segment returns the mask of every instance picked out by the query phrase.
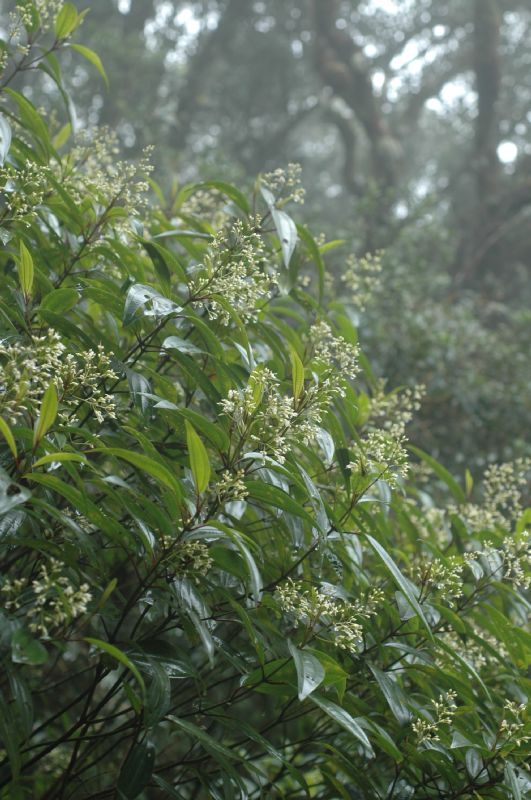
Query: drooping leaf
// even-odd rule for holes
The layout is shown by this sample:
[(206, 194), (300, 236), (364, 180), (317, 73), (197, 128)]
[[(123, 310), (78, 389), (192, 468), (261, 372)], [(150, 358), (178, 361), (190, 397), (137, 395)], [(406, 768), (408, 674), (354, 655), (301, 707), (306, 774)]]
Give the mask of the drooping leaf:
[(288, 647), (293, 659), (297, 671), (298, 685), (298, 697), (301, 702), (312, 693), (323, 681), (325, 677), (325, 670), (318, 659), (310, 653), (297, 647), (288, 639)]
[(374, 757), (374, 751), (370, 742), (362, 728), (356, 720), (344, 709), (320, 695), (314, 693), (310, 696), (312, 701), (340, 726), (354, 736), (358, 741), (362, 743), (367, 752), (369, 758)]
[(108, 642), (91, 637), (85, 637), (84, 641), (99, 650), (107, 654), (117, 661), (128, 670), (129, 670), (138, 683), (143, 694), (145, 693), (145, 683), (138, 669), (125, 653), (116, 646)]
[(117, 784), (117, 788), (118, 796), (126, 800), (134, 800), (143, 791), (150, 781), (152, 775), (156, 752), (154, 745), (150, 742), (146, 741), (135, 745), (129, 753), (121, 768)]
[(421, 620), (426, 628), (430, 637), (433, 638), (431, 628), (419, 603), (417, 598), (413, 592), (408, 581), (404, 577), (396, 564), (391, 557), (378, 541), (368, 534), (365, 535), (374, 551), (378, 554), (411, 607)]
[(100, 57), (91, 49), (83, 45), (77, 44), (70, 44), (70, 47), (78, 52), (95, 67), (103, 79), (107, 87), (110, 85)]

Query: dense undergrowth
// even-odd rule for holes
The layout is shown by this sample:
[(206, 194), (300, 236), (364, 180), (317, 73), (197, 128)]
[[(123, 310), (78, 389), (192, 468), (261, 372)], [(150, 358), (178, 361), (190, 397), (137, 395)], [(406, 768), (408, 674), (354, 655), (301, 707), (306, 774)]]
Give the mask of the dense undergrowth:
[(149, 179), (149, 166), (120, 163), (110, 132), (83, 133), (45, 117), (13, 87), (20, 73), (41, 68), (62, 92), (59, 52), (69, 46), (102, 71), (97, 55), (70, 41), (81, 19), (72, 4), (37, 1), (24, 3), (4, 52), (0, 91), (1, 270), (0, 321), (0, 532), (1, 596), (0, 797), (5, 798), (419, 798), (524, 798), (529, 795), (529, 628), (529, 514), (521, 506), (527, 465), (524, 461), (490, 467), (482, 487), (459, 481), (407, 442), (406, 427), (421, 401), (421, 390), (385, 393), (358, 347), (356, 330), (340, 298), (325, 302), (326, 256), (335, 244), (317, 241), (284, 211), (289, 202), (303, 199), (295, 166), (258, 179), (251, 197), (221, 182), (186, 186), (167, 199)]

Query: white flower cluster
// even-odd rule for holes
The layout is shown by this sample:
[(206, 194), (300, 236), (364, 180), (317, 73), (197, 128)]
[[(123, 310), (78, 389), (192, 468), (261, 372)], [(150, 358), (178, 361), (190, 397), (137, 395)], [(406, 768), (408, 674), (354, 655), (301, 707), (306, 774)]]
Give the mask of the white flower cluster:
[(71, 578), (64, 574), (64, 566), (57, 559), (50, 559), (48, 563), (43, 563), (40, 567), (36, 578), (30, 582), (22, 578), (4, 582), (0, 591), (6, 596), (5, 606), (8, 611), (23, 611), (29, 630), (43, 639), (51, 638), (51, 632), (70, 624), (73, 620), (86, 612), (92, 597), (88, 583), (83, 583), (78, 587), (72, 585)]
[(420, 409), (422, 401), (426, 393), (425, 385), (420, 384), (413, 387), (408, 387), (402, 390), (385, 393), (385, 381), (379, 379), (370, 399), (369, 420), (384, 429), (389, 430), (394, 429), (395, 431), (400, 428), (403, 432), (408, 424), (412, 421), (415, 413)]
[[(450, 543), (451, 539), (451, 531), (447, 515), (447, 510), (443, 508), (433, 507), (422, 509), (422, 514), (415, 515), (415, 524), (420, 536), (424, 539), (433, 539), (441, 549)], [(408, 503), (413, 513), (419, 509), (414, 502)]]
[(227, 233), (219, 233), (211, 244), (203, 264), (197, 269), (198, 275), (189, 284), (190, 297), (193, 303), (206, 307), (210, 318), (219, 320), (224, 326), (230, 323), (230, 314), (221, 299), (231, 306), (244, 321), (256, 320), (259, 304), (266, 302), (269, 298), (277, 275), (266, 267), (266, 252), (263, 241), (254, 224), (245, 223), (241, 220), (237, 220)]
[(416, 719), (412, 724), (413, 733), (415, 733), (418, 744), (428, 741), (432, 742), (439, 741), (441, 726), (451, 724), (457, 708), (455, 702), (456, 694), (453, 690), (450, 690), (440, 695), (438, 701), (432, 700), (433, 710), (433, 715), (426, 710), (424, 710), (424, 717)]
[(341, 336), (334, 336), (331, 326), (326, 322), (322, 320), (312, 325), (309, 331), (309, 341), (316, 362), (328, 370), (333, 367), (338, 371), (339, 375), (346, 379), (354, 379), (360, 371), (359, 360), (359, 349), (357, 345), (350, 344)]
[(50, 25), (54, 21), (64, 4), (63, 0), (32, 0), (38, 12), (43, 27)]
[[(478, 672), (495, 661), (497, 657), (509, 659), (509, 654), (503, 642), (473, 622), (470, 626), (473, 636), (467, 634), (464, 638), (454, 630), (440, 631), (436, 634), (436, 638), (440, 640), (454, 653), (458, 655), (473, 667)], [(448, 658), (448, 653), (442, 653), (436, 660), (438, 665), (444, 668)]]
[(43, 336), (33, 337), (32, 342), (18, 342), (8, 343), (0, 341), (0, 413), (14, 425), (27, 409), (35, 411), (45, 391), (52, 382), (56, 385), (61, 404), (66, 407), (58, 415), (66, 421), (70, 412), (82, 403), (89, 405), (98, 421), (102, 422), (107, 417), (115, 418), (115, 405), (113, 396), (105, 393), (101, 383), (106, 379), (116, 380), (118, 376), (110, 367), (110, 359), (100, 344), (96, 350), (82, 351), (75, 354), (69, 354), (56, 331), (49, 329)]
[(529, 732), (528, 717), (529, 717), (527, 704), (519, 704), (515, 702), (507, 700), (504, 705), (504, 716), (500, 724), (500, 733), (503, 737), (505, 746), (510, 742), (518, 748), (531, 741), (531, 733)]
[(187, 198), (182, 204), (179, 209), (179, 216), (193, 216), (208, 220), (214, 230), (220, 230), (228, 225), (231, 218), (228, 207), (226, 198), (217, 190), (213, 188), (208, 188), (196, 191)]
[(166, 536), (160, 536), (159, 545), (162, 549), (161, 564), (164, 564), (169, 572), (180, 577), (187, 577), (197, 582), (208, 573), (212, 566), (213, 562), (207, 545), (203, 542), (192, 540), (177, 543), (173, 540)]
[(348, 468), (357, 474), (368, 476), (372, 479), (377, 478), (385, 479), (390, 486), (395, 487), (399, 484), (400, 480), (406, 478), (408, 474), (408, 455), (405, 445), (407, 440), (400, 428), (388, 430), (371, 430), (358, 442), (353, 444), (357, 451), (357, 459), (348, 463)]
[(467, 563), (475, 562), (476, 568), (480, 568), (486, 578), (494, 580), (505, 580), (513, 584), (515, 588), (528, 589), (531, 585), (531, 539), (529, 531), (525, 530), (520, 533), (510, 534), (503, 539), (500, 547), (495, 547), (489, 540), (484, 543), (482, 549), (469, 552), (465, 556)]
[(234, 473), (228, 470), (224, 470), (220, 478), (215, 485), (215, 491), (220, 502), (232, 501), (245, 499), (248, 495), (248, 491), (244, 481), (245, 474), (243, 470), (238, 470)]
[(351, 256), (347, 258), (345, 270), (341, 277), (341, 281), (352, 293), (351, 303), (361, 311), (363, 311), (380, 284), (380, 275), (382, 268), (382, 252), (377, 252), (373, 254), (366, 254), (363, 258), (358, 258)]
[[(149, 183), (145, 178), (154, 170), (150, 160), (153, 148), (147, 147), (138, 161), (130, 162), (115, 160), (119, 151), (118, 136), (106, 127), (80, 131), (77, 136), (76, 143), (57, 166), (58, 178), (74, 200), (80, 201), (87, 198), (87, 193), (91, 193), (99, 208), (104, 214), (113, 209), (112, 227), (126, 238), (132, 231), (132, 221), (148, 204)], [(117, 209), (122, 209), (122, 213), (116, 214)]]
[(350, 469), (363, 475), (376, 475), (383, 478), (392, 486), (396, 486), (400, 480), (407, 477), (409, 470), (409, 458), (406, 448), (407, 438), (405, 432), (406, 427), (412, 419), (415, 411), (419, 409), (425, 390), (422, 385), (406, 389), (404, 391), (385, 394), (383, 380), (377, 386), (370, 403), (367, 432), (359, 442), (355, 442), (353, 446), (357, 451), (357, 458), (349, 464)]
[(427, 595), (435, 592), (451, 606), (455, 604), (455, 598), (461, 596), (463, 589), (463, 574), (467, 560), (457, 555), (450, 555), (444, 561), (423, 556), (413, 569), (413, 578), (419, 582), (422, 588), (422, 593)]
[(377, 613), (377, 607), (383, 600), (383, 592), (379, 589), (372, 589), (365, 599), (350, 603), (332, 595), (327, 591), (315, 587), (305, 588), (302, 582), (296, 582), (289, 579), (284, 586), (277, 588), (276, 597), (282, 610), (292, 615), (295, 622), (306, 626), (308, 634), (317, 634), (327, 633), (336, 647), (343, 650), (356, 652), (363, 637), (363, 623)]
[(280, 199), (282, 205), (291, 201), (300, 204), (304, 203), (305, 191), (301, 184), (301, 174), (302, 170), (300, 164), (296, 163), (289, 163), (286, 170), (279, 168), (267, 173), (263, 174), (261, 180), (265, 188), (269, 189), (274, 195)]
[(464, 504), (458, 510), (454, 509), (449, 510), (460, 515), (472, 531), (488, 530), (498, 527), (506, 527), (508, 523), (516, 521), (522, 510), (521, 502), (523, 491), (528, 485), (531, 460), (522, 458), (514, 461), (490, 466), (485, 473), (483, 484), (483, 503), (479, 505), (471, 503)]
[(37, 214), (37, 208), (41, 205), (46, 194), (50, 189), (50, 179), (51, 171), (49, 167), (27, 160), (24, 165), (19, 168), (6, 162), (0, 170), (0, 186), (2, 190), (0, 204), (0, 224), (17, 221), (29, 226), (31, 221)]
[(269, 368), (258, 367), (251, 373), (247, 386), (242, 390), (230, 390), (226, 398), (220, 402), (221, 409), (231, 420), (231, 432), (236, 438), (236, 450), (240, 451), (245, 444), (253, 450), (265, 453), (282, 464), (290, 448), (302, 443), (307, 444), (316, 435), (328, 397), (324, 397), (319, 387), (310, 387), (301, 401), (296, 403), (292, 396), (282, 393), (279, 388), (279, 380)]

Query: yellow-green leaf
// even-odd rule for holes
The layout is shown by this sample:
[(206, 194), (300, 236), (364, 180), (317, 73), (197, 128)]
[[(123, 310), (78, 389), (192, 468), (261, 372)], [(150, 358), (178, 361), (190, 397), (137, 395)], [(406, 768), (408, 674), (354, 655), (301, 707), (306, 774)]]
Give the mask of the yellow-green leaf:
[(208, 455), (205, 446), (190, 423), (186, 419), (185, 424), (186, 428), (187, 444), (192, 473), (197, 492), (202, 493), (208, 485), (210, 477), (211, 469)]
[(72, 130), (72, 126), (70, 122), (66, 123), (54, 137), (52, 141), (54, 148), (58, 149), (62, 147), (70, 137)]
[(302, 362), (294, 348), (290, 348), (290, 356), (292, 371), (292, 379), (293, 395), (295, 399), (298, 399), (304, 387), (304, 367)]
[(97, 69), (107, 86), (109, 86), (109, 82), (104, 68), (100, 58), (93, 50), (85, 46), (77, 44), (71, 44), (70, 47), (74, 49), (86, 58)]
[(8, 425), (3, 418), (0, 417), (0, 432), (3, 436), (7, 443), (12, 454), (15, 459), (17, 458), (17, 449), (14, 437)]
[(35, 425), (33, 441), (33, 446), (36, 447), (53, 424), (56, 418), (58, 409), (58, 399), (55, 385), (52, 383), (45, 392), (41, 404), (40, 413)]
[(18, 261), (18, 274), (21, 288), (25, 298), (28, 299), (31, 295), (33, 284), (34, 273), (33, 260), (31, 255), (24, 243), (20, 240), (20, 251)]
[(180, 499), (182, 495), (181, 487), (178, 481), (168, 468), (148, 456), (121, 448), (105, 448), (96, 448), (93, 452), (101, 452), (115, 456), (126, 461), (138, 469), (150, 475), (160, 483), (172, 490), (176, 497)]
[(145, 685), (142, 677), (138, 669), (131, 661), (126, 654), (110, 643), (97, 639), (85, 636), (84, 641), (111, 656), (129, 670), (135, 678), (140, 686), (144, 694), (145, 691)]
[(55, 21), (55, 32), (57, 39), (63, 39), (69, 36), (74, 31), (78, 24), (78, 13), (73, 3), (68, 2), (63, 5), (58, 14)]
[(58, 452), (54, 453), (50, 453), (40, 458), (32, 464), (32, 468), (36, 468), (52, 462), (70, 462), (87, 463), (86, 458), (80, 454), (67, 452)]

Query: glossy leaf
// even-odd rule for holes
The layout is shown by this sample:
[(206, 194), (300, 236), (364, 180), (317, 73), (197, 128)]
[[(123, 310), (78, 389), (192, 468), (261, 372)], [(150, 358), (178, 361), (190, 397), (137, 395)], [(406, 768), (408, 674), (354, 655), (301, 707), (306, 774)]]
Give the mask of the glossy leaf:
[(325, 677), (325, 670), (318, 659), (310, 653), (296, 647), (292, 642), (288, 640), (288, 647), (293, 659), (297, 671), (298, 685), (298, 697), (301, 702), (312, 693), (323, 681)]

